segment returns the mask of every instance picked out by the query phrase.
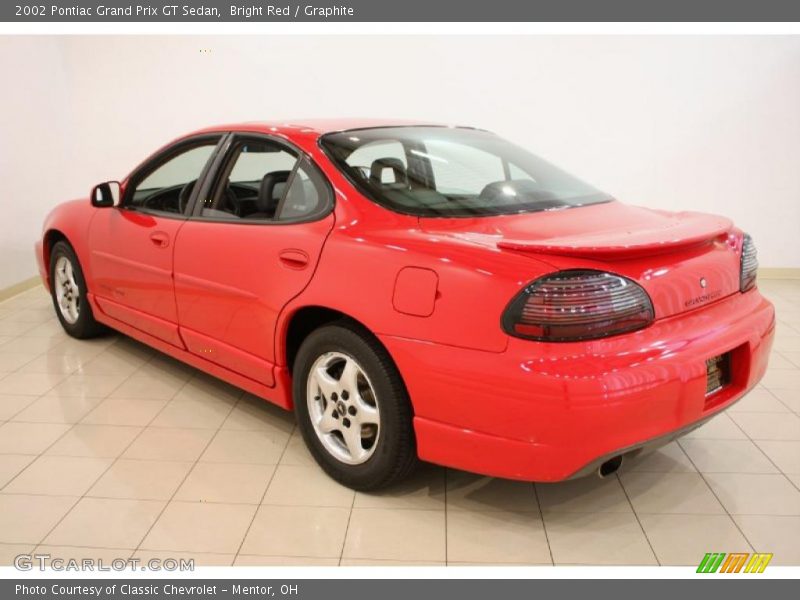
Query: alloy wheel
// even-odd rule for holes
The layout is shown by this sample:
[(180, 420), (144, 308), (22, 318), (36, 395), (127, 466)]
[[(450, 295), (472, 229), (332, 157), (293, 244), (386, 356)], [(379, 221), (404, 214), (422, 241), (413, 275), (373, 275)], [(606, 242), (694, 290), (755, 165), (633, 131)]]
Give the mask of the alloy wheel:
[(76, 323), (80, 314), (80, 291), (75, 276), (75, 272), (72, 264), (68, 257), (62, 255), (57, 259), (54, 270), (55, 278), (54, 285), (57, 303), (60, 313), (67, 323), (72, 324)]
[(363, 369), (353, 357), (341, 352), (327, 352), (317, 358), (310, 369), (307, 381), (307, 399), (309, 416), (314, 430), (327, 452), (342, 462), (352, 465), (363, 464), (372, 456), (377, 446), (380, 433), (380, 413), (375, 391)]

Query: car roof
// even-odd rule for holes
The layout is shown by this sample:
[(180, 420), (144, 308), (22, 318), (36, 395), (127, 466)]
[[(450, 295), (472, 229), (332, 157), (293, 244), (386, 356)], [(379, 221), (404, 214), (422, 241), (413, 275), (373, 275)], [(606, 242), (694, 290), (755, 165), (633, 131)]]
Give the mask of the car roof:
[(197, 131), (192, 134), (228, 131), (237, 131), (260, 132), (271, 134), (281, 134), (290, 137), (294, 135), (310, 135), (314, 137), (318, 137), (328, 133), (369, 128), (406, 126), (430, 126), (447, 127), (452, 125), (424, 121), (366, 118), (351, 118), (323, 119), (316, 118), (312, 119), (291, 119), (280, 121), (256, 121), (233, 123), (213, 126)]

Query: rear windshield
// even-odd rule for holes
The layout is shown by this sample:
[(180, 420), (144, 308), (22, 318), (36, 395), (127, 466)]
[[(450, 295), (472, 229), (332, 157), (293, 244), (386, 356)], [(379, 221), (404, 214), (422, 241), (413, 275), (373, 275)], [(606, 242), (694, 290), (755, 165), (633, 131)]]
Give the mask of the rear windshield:
[(321, 145), (336, 164), (362, 192), (380, 204), (398, 212), (420, 216), (487, 216), (563, 209), (611, 201), (611, 197), (530, 153), (491, 133), (468, 129), (441, 127), (387, 127), (339, 132), (322, 136)]

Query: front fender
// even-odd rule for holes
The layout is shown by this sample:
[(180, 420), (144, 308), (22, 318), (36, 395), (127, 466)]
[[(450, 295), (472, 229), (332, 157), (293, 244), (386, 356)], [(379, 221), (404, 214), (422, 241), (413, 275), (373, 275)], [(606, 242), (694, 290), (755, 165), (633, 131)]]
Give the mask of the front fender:
[(89, 227), (98, 209), (92, 206), (88, 198), (67, 201), (58, 205), (51, 210), (44, 220), (41, 238), (35, 243), (37, 263), (45, 286), (49, 289), (49, 262), (52, 245), (60, 238), (65, 238), (75, 252), (81, 265), (88, 288), (92, 286), (92, 279), (89, 267), (89, 260), (90, 252), (87, 244)]

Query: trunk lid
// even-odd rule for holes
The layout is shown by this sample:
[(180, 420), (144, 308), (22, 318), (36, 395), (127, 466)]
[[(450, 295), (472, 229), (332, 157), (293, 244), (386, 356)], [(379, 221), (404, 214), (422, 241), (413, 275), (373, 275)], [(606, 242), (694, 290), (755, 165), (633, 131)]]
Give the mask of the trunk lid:
[(739, 291), (739, 237), (730, 220), (723, 217), (691, 212), (674, 213), (624, 205), (618, 201), (571, 209), (482, 218), (420, 219), (420, 226), (426, 232), (511, 252), (527, 254), (558, 269), (583, 268), (605, 270), (623, 275), (639, 283), (651, 296), (658, 319), (698, 308)]

